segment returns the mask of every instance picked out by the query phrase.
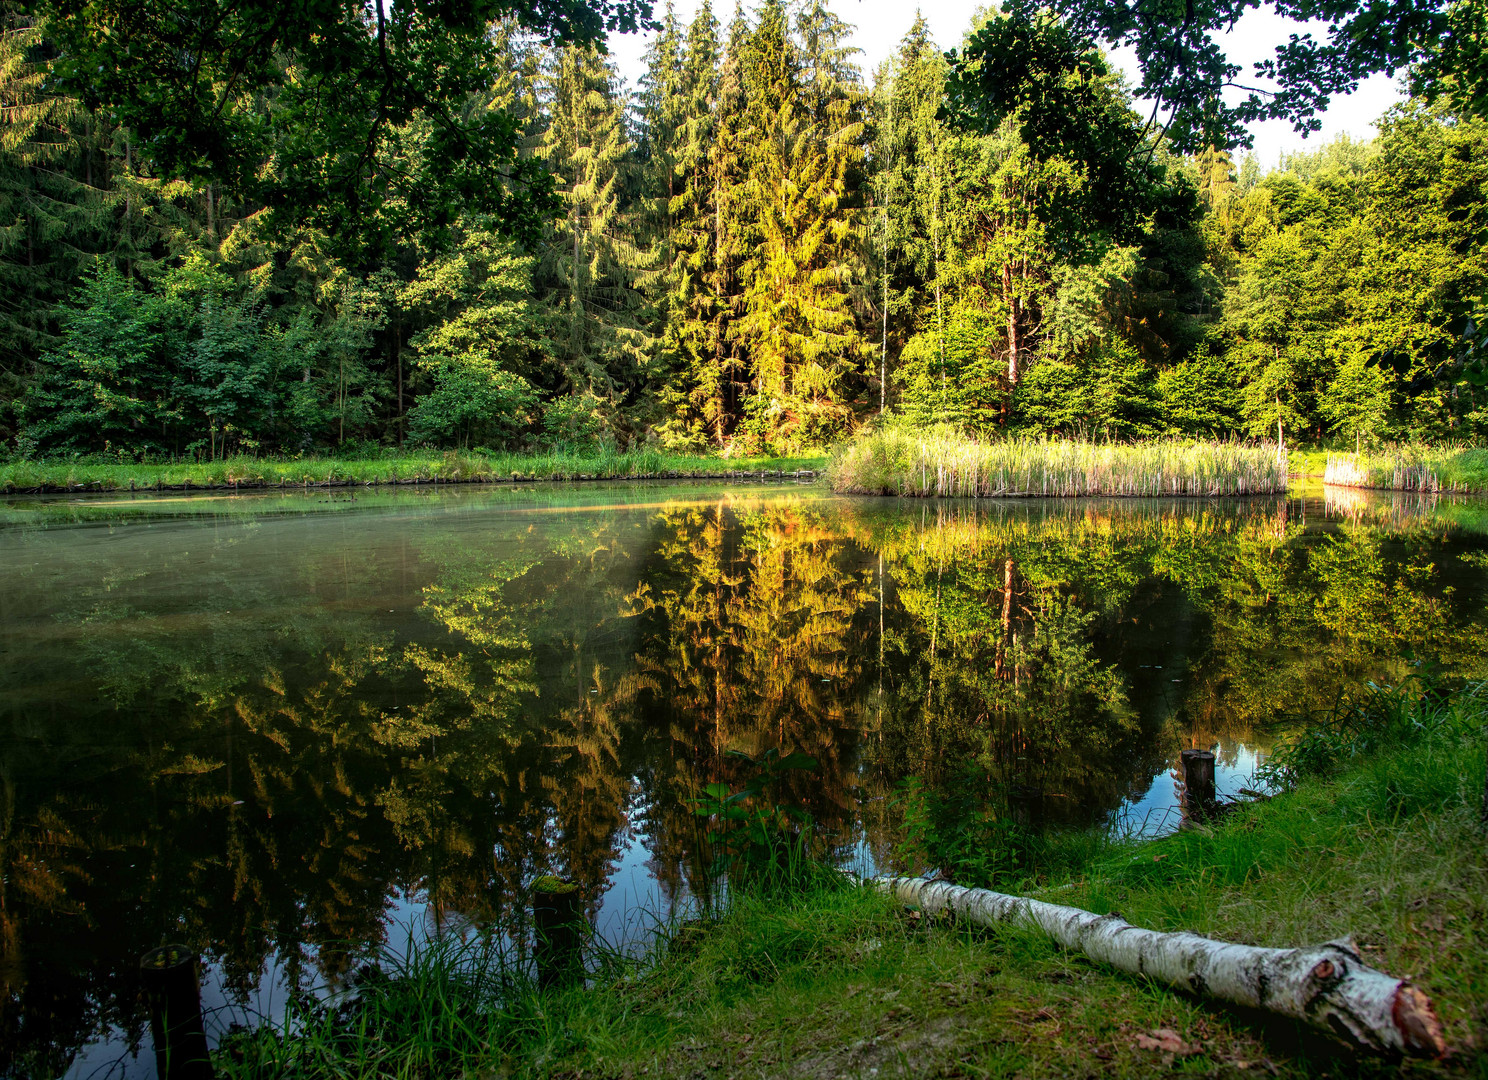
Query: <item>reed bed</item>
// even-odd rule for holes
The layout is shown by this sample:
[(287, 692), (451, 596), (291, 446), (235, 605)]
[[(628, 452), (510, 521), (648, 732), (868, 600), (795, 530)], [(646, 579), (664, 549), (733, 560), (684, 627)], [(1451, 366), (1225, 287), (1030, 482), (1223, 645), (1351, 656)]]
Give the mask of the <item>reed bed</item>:
[(212, 462), (135, 463), (95, 459), (20, 461), (0, 465), (0, 492), (51, 491), (110, 491), (317, 486), (359, 484), (492, 482), (518, 480), (558, 480), (684, 477), (719, 477), (766, 472), (779, 474), (813, 471), (823, 466), (820, 458), (724, 458), (674, 455), (647, 449), (628, 451), (599, 449), (586, 451), (553, 451), (538, 454), (418, 451), (353, 458), (321, 457), (285, 458), (231, 457)]
[(1471, 448), (1401, 446), (1374, 452), (1332, 454), (1328, 456), (1324, 477), (1324, 484), (1342, 487), (1367, 488), (1426, 493), (1467, 493), (1488, 491), (1488, 450)]
[(1113, 496), (1137, 497), (1262, 495), (1285, 492), (1289, 480), (1285, 451), (1228, 442), (1157, 441), (1139, 444), (1102, 444), (1081, 440), (1014, 439), (984, 442), (947, 430), (916, 431), (888, 429), (861, 436), (841, 449), (827, 466), (833, 490), (844, 493), (973, 498)]

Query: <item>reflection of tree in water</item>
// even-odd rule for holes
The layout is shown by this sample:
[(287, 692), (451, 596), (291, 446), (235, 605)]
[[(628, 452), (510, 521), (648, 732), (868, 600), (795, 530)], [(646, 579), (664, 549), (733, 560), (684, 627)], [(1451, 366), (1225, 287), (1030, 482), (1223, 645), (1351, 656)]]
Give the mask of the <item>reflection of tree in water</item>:
[(1062, 539), (1054, 531), (943, 508), (922, 529), (896, 529), (878, 539), (895, 583), (902, 614), (886, 633), (886, 684), (883, 727), (874, 765), (884, 787), (911, 773), (933, 784), (950, 780), (968, 760), (978, 763), (990, 796), (1001, 794), (1036, 819), (1088, 817), (1119, 802), (1140, 766), (1139, 729), (1120, 673), (1095, 657), (1091, 633), (1097, 612), (1083, 610), (1062, 579), (1049, 573), (1050, 566), (1065, 568), (1048, 548)]
[(828, 832), (843, 832), (854, 808), (852, 756), (861, 722), (864, 639), (868, 630), (869, 569), (859, 566), (860, 552), (837, 531), (819, 507), (797, 501), (754, 504), (725, 500), (716, 505), (679, 508), (662, 515), (663, 537), (644, 580), (630, 601), (648, 629), (636, 653), (634, 682), (647, 717), (651, 770), (645, 823), (653, 855), (652, 870), (674, 900), (686, 884), (706, 888), (706, 857), (690, 802), (707, 782), (741, 780), (741, 763), (723, 756), (731, 748), (756, 757), (771, 746), (802, 751), (819, 760), (819, 770), (792, 777), (785, 797), (809, 810)]
[[(821, 773), (792, 775), (792, 796), (842, 837), (864, 828), (880, 855), (890, 850), (896, 814), (883, 799), (909, 773), (935, 782), (968, 761), (1029, 820), (1096, 820), (1143, 786), (1183, 741), (1245, 738), (1280, 713), (1322, 707), (1366, 678), (1399, 678), (1407, 645), (1462, 674), (1484, 674), (1485, 638), (1482, 569), (1457, 557), (1477, 543), (1439, 523), (1307, 522), (1283, 503), (914, 505), (730, 498), (648, 511), (575, 513), (485, 529), (437, 519), (367, 548), (361, 585), (335, 549), (298, 548), (275, 586), (224, 572), (252, 536), (210, 550), (209, 598), (188, 602), (137, 570), (58, 563), (85, 584), (68, 590), (62, 616), (0, 658), (0, 981), (0, 1040), (54, 1073), (102, 1021), (140, 1031), (133, 964), (165, 934), (207, 950), (234, 988), (248, 993), (275, 955), (295, 978), (338, 974), (349, 960), (323, 946), (382, 941), (390, 896), (427, 895), (435, 924), (518, 923), (533, 879), (550, 871), (580, 880), (594, 900), (628, 839), (644, 834), (656, 876), (673, 899), (706, 879), (691, 800), (705, 782), (741, 779), (724, 750), (800, 749), (822, 761)], [(7, 615), (50, 609), (42, 585), (6, 581)], [(407, 581), (397, 600), (370, 602), (377, 581)], [(418, 615), (385, 625), (371, 614), (393, 606)], [(189, 573), (171, 556), (161, 573)]]

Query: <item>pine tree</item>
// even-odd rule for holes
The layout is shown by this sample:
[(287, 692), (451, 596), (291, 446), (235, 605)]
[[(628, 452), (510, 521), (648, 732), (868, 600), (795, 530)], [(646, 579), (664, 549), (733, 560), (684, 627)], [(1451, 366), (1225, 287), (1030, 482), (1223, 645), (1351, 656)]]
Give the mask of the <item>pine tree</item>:
[(17, 381), (30, 377), (30, 363), (53, 341), (57, 304), (70, 292), (111, 230), (115, 200), (108, 190), (107, 130), (76, 101), (56, 95), (47, 86), (45, 65), (34, 60), (42, 44), (41, 31), (30, 18), (7, 4), (0, 6), (0, 236), (0, 353), (17, 366), (0, 376)]
[(538, 151), (554, 176), (566, 209), (553, 225), (541, 249), (537, 274), (538, 297), (553, 311), (557, 333), (551, 347), (559, 367), (550, 389), (579, 399), (565, 407), (582, 409), (602, 424), (612, 424), (619, 405), (643, 386), (653, 341), (644, 328), (636, 281), (645, 264), (641, 251), (631, 238), (634, 223), (622, 203), (630, 146), (615, 71), (593, 47), (566, 46), (552, 51), (544, 67), (544, 102), (549, 116)]
[(936, 115), (943, 97), (947, 67), (943, 55), (930, 38), (924, 16), (918, 15), (896, 56), (878, 73), (873, 103), (875, 139), (870, 149), (873, 199), (871, 250), (876, 263), (875, 299), (880, 309), (880, 401), (885, 404), (891, 354), (897, 356), (924, 317), (934, 318), (937, 352), (943, 352), (943, 303), (926, 314), (927, 296), (939, 299), (943, 201), (947, 164), (943, 157), (948, 134)]
[(799, 51), (788, 37), (783, 3), (769, 0), (746, 52), (744, 78), (749, 175), (744, 190), (752, 234), (758, 237), (742, 266), (743, 314), (732, 332), (746, 351), (752, 377), (747, 409), (750, 433), (764, 446), (798, 446), (819, 443), (842, 431), (851, 419), (846, 380), (860, 369), (866, 347), (856, 327), (848, 291), (854, 279), (856, 214), (849, 179), (861, 160), (863, 127), (840, 43), (846, 28), (817, 3), (803, 16), (808, 52)]
[(675, 152), (667, 215), (669, 235), (662, 272), (667, 320), (662, 350), (669, 362), (670, 383), (661, 392), (671, 417), (661, 426), (664, 440), (674, 446), (722, 445), (730, 427), (716, 329), (717, 220), (713, 154), (719, 86), (717, 24), (705, 0), (689, 30), (673, 107), (668, 113), (675, 128)]

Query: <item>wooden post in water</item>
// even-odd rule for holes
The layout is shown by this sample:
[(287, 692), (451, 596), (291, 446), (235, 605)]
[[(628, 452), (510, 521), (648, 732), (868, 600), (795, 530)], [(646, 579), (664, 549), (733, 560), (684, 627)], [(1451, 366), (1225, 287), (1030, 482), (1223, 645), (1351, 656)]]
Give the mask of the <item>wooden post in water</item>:
[(546, 874), (534, 883), (533, 906), (535, 937), (535, 957), (539, 987), (544, 989), (573, 982), (582, 977), (582, 940), (583, 900), (578, 884)]
[(1180, 756), (1184, 777), (1186, 816), (1191, 819), (1202, 820), (1210, 815), (1217, 804), (1215, 773), (1215, 756), (1211, 751), (1196, 749), (1183, 749)]
[(140, 964), (141, 981), (147, 998), (159, 1080), (213, 1080), (213, 1071), (203, 1025), (196, 954), (184, 945), (166, 945), (144, 954)]

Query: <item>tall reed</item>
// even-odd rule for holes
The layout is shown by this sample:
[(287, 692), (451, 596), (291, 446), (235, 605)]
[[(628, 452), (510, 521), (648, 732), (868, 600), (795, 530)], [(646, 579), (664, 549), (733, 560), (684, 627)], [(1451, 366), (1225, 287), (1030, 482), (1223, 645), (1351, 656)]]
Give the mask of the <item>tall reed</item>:
[(833, 489), (839, 492), (947, 497), (1212, 496), (1272, 494), (1286, 491), (1288, 475), (1286, 451), (1227, 442), (1157, 441), (1139, 444), (1100, 444), (1089, 441), (1019, 438), (985, 442), (944, 428), (919, 431), (889, 428), (866, 434), (843, 447), (827, 466)]
[(1343, 487), (1373, 488), (1421, 492), (1473, 492), (1488, 491), (1488, 449), (1446, 447), (1396, 446), (1377, 451), (1328, 455), (1324, 477), (1325, 484)]

